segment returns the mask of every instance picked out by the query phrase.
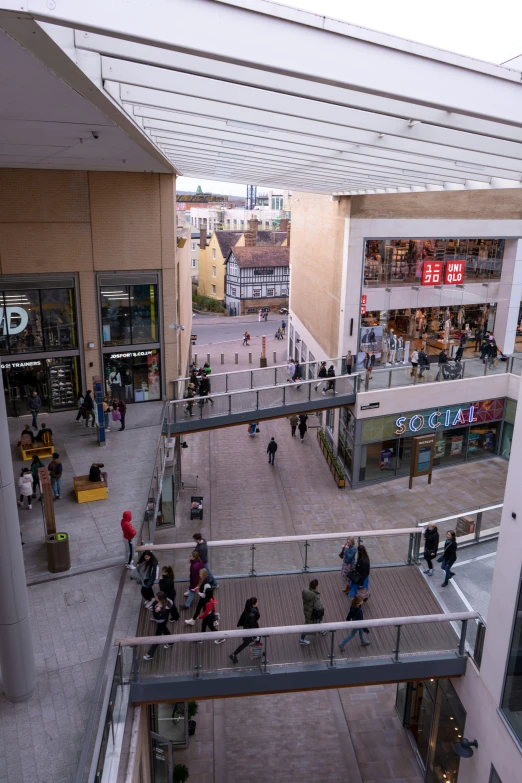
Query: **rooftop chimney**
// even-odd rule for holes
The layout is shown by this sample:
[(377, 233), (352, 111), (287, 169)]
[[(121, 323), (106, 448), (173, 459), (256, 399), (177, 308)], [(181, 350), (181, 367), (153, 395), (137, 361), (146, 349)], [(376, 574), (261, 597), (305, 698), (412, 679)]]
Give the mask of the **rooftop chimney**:
[(259, 222), (257, 218), (251, 218), (248, 222), (249, 228), (249, 232), (253, 232), (257, 237)]
[(252, 247), (256, 246), (256, 233), (253, 231), (248, 231), (244, 233), (245, 245), (245, 247)]
[(204, 250), (206, 246), (207, 232), (206, 228), (201, 228), (200, 231), (200, 240), (199, 245), (200, 249)]

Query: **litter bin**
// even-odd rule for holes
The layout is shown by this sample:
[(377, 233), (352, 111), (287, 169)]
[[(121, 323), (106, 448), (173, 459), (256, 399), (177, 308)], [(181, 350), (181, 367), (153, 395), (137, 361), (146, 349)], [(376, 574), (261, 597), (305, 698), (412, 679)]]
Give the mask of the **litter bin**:
[(64, 533), (54, 533), (46, 536), (46, 546), (48, 569), (51, 573), (57, 573), (69, 570), (71, 566), (68, 534)]

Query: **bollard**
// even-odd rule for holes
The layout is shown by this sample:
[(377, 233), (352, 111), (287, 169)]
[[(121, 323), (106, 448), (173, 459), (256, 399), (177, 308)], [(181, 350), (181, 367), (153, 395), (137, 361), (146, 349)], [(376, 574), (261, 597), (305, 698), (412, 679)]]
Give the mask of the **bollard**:
[(249, 364), (252, 364), (252, 353), (249, 352), (248, 356), (248, 360)]
[(235, 364), (238, 364), (238, 358), (239, 354), (237, 353), (234, 354), (235, 358), (234, 360)]
[(211, 361), (210, 358), (210, 354), (207, 354), (207, 362), (210, 366)]
[(197, 361), (197, 354), (194, 354), (193, 357), (194, 364), (197, 366), (198, 362)]
[(274, 365), (277, 364), (277, 355), (275, 351), (273, 353), (273, 363)]
[(224, 355), (222, 352), (221, 357), (221, 363), (223, 366), (224, 362)]

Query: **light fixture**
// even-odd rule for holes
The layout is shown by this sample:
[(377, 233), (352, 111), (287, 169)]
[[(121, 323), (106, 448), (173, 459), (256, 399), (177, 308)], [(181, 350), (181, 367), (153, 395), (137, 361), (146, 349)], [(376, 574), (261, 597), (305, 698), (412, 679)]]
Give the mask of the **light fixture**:
[(471, 758), (474, 754), (473, 747), (478, 748), (478, 744), (477, 740), (470, 741), (466, 738), (462, 738), (460, 742), (455, 747), (455, 751), (459, 757), (464, 758)]
[(188, 448), (188, 443), (187, 445), (186, 441), (183, 441), (181, 445), (181, 448), (185, 449)]

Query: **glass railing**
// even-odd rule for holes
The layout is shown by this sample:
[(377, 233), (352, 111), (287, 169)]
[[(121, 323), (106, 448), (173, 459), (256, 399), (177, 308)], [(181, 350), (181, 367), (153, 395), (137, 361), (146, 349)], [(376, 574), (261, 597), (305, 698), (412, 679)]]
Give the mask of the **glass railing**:
[[(445, 515), (438, 518), (428, 518), (417, 520), (416, 526), (424, 529), (430, 523), (436, 524), (438, 529), (440, 538), (439, 551), (443, 551), (445, 538), (448, 531), (455, 530), (458, 545), (470, 544), (498, 537), (500, 527), (503, 504), (502, 500), (491, 504), (474, 506), (450, 515)], [(417, 560), (420, 554), (420, 550), (415, 553)]]

